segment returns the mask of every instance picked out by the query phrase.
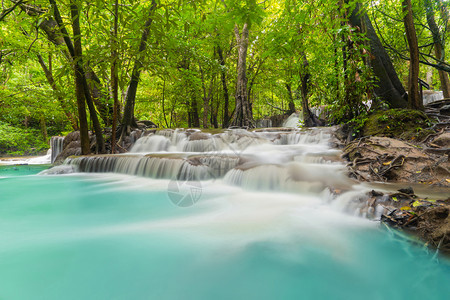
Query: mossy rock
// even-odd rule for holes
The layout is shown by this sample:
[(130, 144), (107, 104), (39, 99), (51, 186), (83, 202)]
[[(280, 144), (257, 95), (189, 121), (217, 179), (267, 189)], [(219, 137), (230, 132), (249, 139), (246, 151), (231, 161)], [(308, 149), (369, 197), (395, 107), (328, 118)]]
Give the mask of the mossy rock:
[(400, 138), (406, 140), (419, 140), (424, 138), (433, 131), (425, 128), (431, 127), (432, 122), (422, 111), (407, 109), (391, 109), (384, 111), (378, 111), (369, 116), (363, 128), (363, 136), (383, 136)]

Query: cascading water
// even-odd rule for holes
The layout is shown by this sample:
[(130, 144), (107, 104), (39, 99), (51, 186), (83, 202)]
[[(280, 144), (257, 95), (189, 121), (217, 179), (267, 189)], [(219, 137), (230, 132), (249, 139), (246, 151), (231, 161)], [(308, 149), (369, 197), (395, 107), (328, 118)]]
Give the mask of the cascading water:
[(64, 141), (64, 137), (58, 136), (53, 136), (50, 141), (51, 157), (51, 163), (54, 163), (58, 155), (63, 151)]
[(267, 129), (255, 131), (233, 130), (213, 134), (192, 130), (161, 130), (138, 140), (132, 153), (120, 155), (83, 156), (67, 159), (63, 167), (80, 172), (63, 176), (31, 176), (1, 179), (0, 226), (0, 279), (2, 286), (0, 297), (7, 299), (213, 299), (386, 299), (431, 298), (446, 299), (449, 293), (450, 266), (396, 235), (380, 229), (378, 223), (353, 215), (370, 216), (376, 219), (382, 212), (378, 207), (373, 211), (364, 210), (365, 192), (372, 188), (347, 179), (339, 151), (329, 147), (330, 132), (325, 129), (300, 130), (292, 129)]
[(437, 92), (431, 91), (425, 91), (423, 95), (423, 104), (426, 105), (436, 101), (444, 99), (443, 92), (441, 91), (435, 91)]
[(296, 128), (300, 127), (300, 122), (303, 121), (303, 115), (300, 113), (292, 113), (283, 123), (283, 127), (292, 128)]

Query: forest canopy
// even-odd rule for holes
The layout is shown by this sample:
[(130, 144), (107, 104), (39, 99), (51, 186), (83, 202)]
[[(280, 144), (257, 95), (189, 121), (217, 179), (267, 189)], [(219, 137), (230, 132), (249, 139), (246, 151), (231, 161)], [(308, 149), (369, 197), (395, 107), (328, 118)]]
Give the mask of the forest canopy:
[[(3, 135), (21, 130), (36, 137), (40, 150), (50, 137), (79, 129), (86, 142), (88, 129), (95, 132), (100, 152), (104, 152), (103, 129), (112, 127), (119, 142), (136, 126), (138, 120), (149, 120), (159, 127), (173, 128), (182, 127), (225, 128), (231, 126), (255, 127), (258, 120), (277, 115), (287, 115), (299, 110), (303, 113), (305, 125), (314, 125), (314, 120), (309, 120), (310, 109), (326, 108), (329, 113), (329, 122), (357, 122), (371, 110), (389, 107), (406, 107), (421, 109), (418, 97), (418, 77), (429, 84), (431, 89), (442, 90), (446, 98), (450, 97), (449, 66), (446, 59), (449, 54), (449, 1), (441, 0), (334, 1), (326, 0), (264, 0), (217, 0), (213, 1), (167, 0), (138, 1), (134, 0), (98, 1), (66, 0), (58, 1), (24, 0), (2, 1), (0, 16), (0, 129)], [(11, 146), (8, 151), (26, 151)]]

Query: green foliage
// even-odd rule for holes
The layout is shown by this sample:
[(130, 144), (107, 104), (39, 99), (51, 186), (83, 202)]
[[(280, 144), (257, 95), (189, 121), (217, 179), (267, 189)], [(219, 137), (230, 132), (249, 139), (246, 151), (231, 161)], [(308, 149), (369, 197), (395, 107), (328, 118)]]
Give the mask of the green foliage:
[(25, 130), (9, 125), (8, 123), (0, 122), (0, 155), (14, 156), (19, 155), (35, 155), (41, 153), (49, 148), (48, 144), (44, 142), (39, 130), (33, 129), (29, 129)]
[[(112, 36), (113, 20), (113, 1), (96, 1), (78, 0), (82, 8), (81, 25), (84, 64), (95, 72), (99, 80), (95, 83), (105, 97), (100, 100), (103, 104), (112, 105), (110, 97), (112, 51), (116, 49), (119, 54), (117, 61), (120, 102), (124, 101), (134, 63), (138, 59), (143, 64), (134, 112), (138, 119), (150, 119), (162, 127), (185, 127), (195, 111), (201, 119), (205, 111), (208, 117), (204, 126), (212, 127), (216, 116), (219, 127), (223, 120), (225, 108), (225, 89), (222, 78), (226, 81), (229, 99), (229, 114), (233, 112), (238, 53), (236, 43), (235, 26), (241, 30), (244, 23), (251, 24), (247, 60), (248, 93), (255, 119), (282, 113), (279, 109), (286, 110), (292, 98), (298, 110), (303, 100), (300, 92), (303, 77), (309, 74), (309, 87), (307, 97), (310, 106), (329, 105), (335, 122), (348, 122), (358, 131), (364, 127), (369, 113), (365, 104), (370, 100), (373, 77), (365, 62), (370, 56), (369, 43), (359, 28), (351, 28), (345, 16), (358, 3), (366, 4), (367, 13), (389, 48), (404, 49), (406, 45), (398, 1), (370, 1), (285, 0), (281, 1), (231, 0), (204, 0), (200, 1), (172, 0), (158, 1), (145, 52), (139, 54), (139, 44), (143, 26), (148, 17), (151, 1), (133, 0), (122, 1), (119, 10), (119, 25), (117, 38)], [(50, 43), (44, 32), (36, 27), (52, 16), (48, 1), (38, 0), (26, 2), (42, 8), (45, 12), (39, 16), (30, 16), (18, 8), (0, 23), (0, 120), (23, 130), (41, 130), (44, 119), (49, 136), (70, 130), (70, 124), (61, 104), (66, 105), (66, 111), (76, 116), (73, 66), (66, 56), (66, 45)], [(51, 66), (57, 92), (51, 88), (36, 57), (40, 52), (47, 65)], [(71, 35), (70, 1), (57, 1), (65, 25)], [(391, 51), (395, 66), (405, 84), (407, 79), (408, 64)], [(427, 24), (421, 0), (413, 5), (418, 24)], [(423, 44), (431, 42), (427, 30), (418, 30), (419, 40)], [(444, 19), (438, 18), (438, 26), (444, 27)], [(223, 55), (224, 65), (219, 59), (219, 48)], [(421, 77), (425, 77), (427, 69), (423, 67)], [(431, 52), (431, 44), (423, 49)]]

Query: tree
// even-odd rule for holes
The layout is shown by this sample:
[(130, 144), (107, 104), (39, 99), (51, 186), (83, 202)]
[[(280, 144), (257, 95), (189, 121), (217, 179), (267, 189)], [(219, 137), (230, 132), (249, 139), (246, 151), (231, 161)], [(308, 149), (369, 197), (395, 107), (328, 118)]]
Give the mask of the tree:
[(112, 48), (111, 53), (111, 60), (112, 58), (111, 67), (111, 87), (113, 102), (113, 117), (112, 124), (111, 147), (111, 153), (114, 154), (116, 146), (116, 136), (118, 116), (119, 105), (118, 100), (118, 95), (119, 89), (118, 85), (117, 64), (118, 57), (117, 44), (118, 27), (119, 11), (118, 12), (119, 5), (119, 1), (115, 0), (114, 5), (114, 23), (113, 28), (111, 48)]
[(44, 61), (43, 57), (38, 53), (37, 56), (39, 63), (40, 64), (48, 82), (51, 87), (54, 91), (57, 99), (61, 106), (67, 118), (70, 122), (72, 127), (75, 131), (79, 130), (76, 118), (73, 116), (69, 109), (67, 104), (61, 96), (60, 92), (57, 87), (51, 71), (47, 66)]
[(423, 103), (419, 93), (418, 81), (419, 77), (419, 53), (418, 42), (415, 28), (414, 24), (413, 15), (411, 4), (411, 0), (403, 0), (402, 5), (402, 10), (404, 14), (403, 22), (405, 27), (406, 35), (409, 47), (410, 56), (410, 60), (408, 82), (408, 99), (409, 107), (413, 109), (419, 109), (423, 110)]
[(82, 154), (90, 154), (90, 146), (86, 114), (85, 111), (85, 102), (89, 109), (91, 119), (93, 123), (95, 136), (96, 136), (97, 149), (99, 153), (105, 153), (105, 146), (101, 128), (94, 105), (92, 100), (83, 65), (83, 60), (81, 40), (81, 35), (78, 3), (75, 1), (71, 1), (70, 4), (74, 42), (73, 44), (64, 25), (57, 5), (56, 4), (55, 0), (50, 0), (53, 9), (53, 13), (56, 21), (62, 34), (72, 60), (74, 65), (75, 79), (75, 83), (77, 99), (79, 115), (81, 144)]
[(131, 78), (127, 91), (123, 116), (122, 123), (122, 132), (120, 140), (121, 142), (125, 136), (129, 135), (132, 127), (137, 127), (137, 125), (134, 116), (134, 109), (135, 105), (136, 93), (140, 78), (140, 74), (143, 67), (143, 63), (142, 62), (145, 50), (147, 46), (147, 42), (150, 32), (150, 27), (153, 21), (154, 14), (157, 8), (157, 4), (155, 0), (152, 0), (151, 5), (148, 12), (148, 16), (143, 28), (137, 55), (135, 59), (132, 73)]
[(246, 64), (248, 45), (249, 31), (249, 27), (248, 23), (244, 23), (242, 30), (242, 34), (239, 33), (239, 29), (237, 25), (235, 27), (235, 32), (236, 40), (238, 47), (238, 51), (239, 55), (237, 67), (237, 80), (235, 97), (236, 103), (235, 111), (232, 118), (231, 124), (232, 126), (249, 127), (254, 127), (252, 113), (250, 104), (248, 99), (247, 86), (247, 79), (246, 72), (247, 64)]
[[(426, 11), (426, 16), (428, 25), (432, 34), (433, 39), (435, 56), (439, 60), (443, 62), (445, 61), (445, 40), (441, 33), (438, 25), (435, 20), (435, 12), (433, 2), (430, 0), (424, 0), (424, 4)], [(443, 70), (438, 70), (438, 72), (441, 84), (441, 88), (443, 92), (444, 98), (450, 98), (450, 83), (448, 73)]]
[(359, 2), (356, 6), (349, 17), (349, 21), (352, 26), (363, 29), (369, 41), (370, 47), (370, 58), (369, 62), (374, 74), (374, 87), (373, 87), (375, 96), (387, 102), (391, 108), (407, 108), (407, 96), (404, 88), (400, 80), (389, 56), (376, 33), (370, 20), (367, 14)]

